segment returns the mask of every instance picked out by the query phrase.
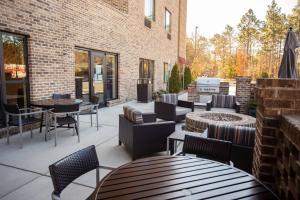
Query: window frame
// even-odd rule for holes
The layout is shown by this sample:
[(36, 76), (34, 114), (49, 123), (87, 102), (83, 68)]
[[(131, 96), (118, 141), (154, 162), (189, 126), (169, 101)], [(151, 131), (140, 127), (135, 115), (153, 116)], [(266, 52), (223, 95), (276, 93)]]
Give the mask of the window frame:
[[(169, 75), (169, 63), (168, 62), (164, 62), (163, 65), (164, 69), (163, 67), (164, 72), (163, 75), (164, 75), (163, 78), (163, 83), (168, 83), (168, 80), (167, 75)], [(168, 74), (166, 74), (167, 71)]]

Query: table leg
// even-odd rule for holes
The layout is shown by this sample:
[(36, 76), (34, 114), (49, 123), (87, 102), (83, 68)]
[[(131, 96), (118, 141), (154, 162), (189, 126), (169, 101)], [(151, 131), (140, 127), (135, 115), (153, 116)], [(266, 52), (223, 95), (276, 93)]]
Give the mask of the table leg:
[(42, 132), (43, 122), (44, 118), (43, 120), (44, 116), (44, 113), (42, 113), (41, 116), (40, 129), (40, 134)]
[(48, 120), (48, 113), (45, 113), (45, 123), (46, 127), (45, 128), (45, 141), (49, 140), (48, 139), (48, 131), (49, 127)]
[(174, 141), (176, 140), (172, 139), (169, 139), (169, 153), (168, 151), (169, 155), (173, 155), (174, 153)]

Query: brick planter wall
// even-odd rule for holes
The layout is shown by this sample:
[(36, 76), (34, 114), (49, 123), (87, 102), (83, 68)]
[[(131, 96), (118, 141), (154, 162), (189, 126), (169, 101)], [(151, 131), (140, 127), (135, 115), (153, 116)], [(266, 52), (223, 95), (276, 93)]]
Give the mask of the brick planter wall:
[[(256, 87), (256, 97), (258, 105), (257, 110), (256, 135), (256, 141), (254, 153), (253, 174), (259, 179), (275, 191), (278, 192), (281, 190), (286, 191), (285, 189), (281, 189), (281, 184), (280, 183), (283, 176), (290, 176), (291, 174), (295, 175), (295, 173), (287, 173), (283, 175), (282, 165), (277, 163), (281, 163), (279, 158), (282, 157), (282, 150), (283, 141), (291, 141), (287, 139), (287, 132), (280, 131), (281, 123), (283, 127), (282, 115), (287, 114), (300, 113), (300, 80), (274, 79), (258, 79)], [(287, 199), (299, 199), (299, 195), (297, 198), (293, 197)], [(283, 184), (284, 187), (288, 187), (288, 185)], [(300, 175), (300, 170), (296, 173)], [(296, 148), (287, 148), (291, 150)], [(286, 150), (287, 155), (289, 155)]]
[(237, 100), (241, 105), (240, 109), (240, 113), (245, 114), (247, 113), (247, 109), (251, 94), (251, 77), (237, 77), (236, 80), (236, 94)]

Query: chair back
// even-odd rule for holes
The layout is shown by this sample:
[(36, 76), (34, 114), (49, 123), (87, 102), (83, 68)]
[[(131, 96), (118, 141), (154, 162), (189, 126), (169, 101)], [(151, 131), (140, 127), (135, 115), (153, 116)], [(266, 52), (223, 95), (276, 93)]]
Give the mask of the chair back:
[(54, 188), (54, 194), (59, 196), (62, 191), (74, 180), (84, 174), (99, 167), (99, 163), (98, 159), (94, 145), (88, 147), (74, 153), (68, 156), (49, 166), (49, 169), (53, 184)]
[(7, 113), (20, 114), (20, 112), (18, 104), (3, 104), (4, 108)]
[(161, 94), (160, 98), (160, 102), (168, 103), (170, 104), (177, 105), (178, 103), (178, 98), (177, 94), (173, 93), (168, 93), (170, 94)]
[(232, 143), (228, 141), (224, 141), (213, 139), (208, 138), (198, 137), (187, 135), (185, 135), (185, 137), (183, 147), (183, 153), (194, 154), (198, 157), (206, 158), (209, 159), (229, 164), (230, 160), (231, 149), (231, 145)]
[(52, 99), (70, 99), (71, 98), (71, 94), (58, 94), (54, 93), (53, 95), (52, 93)]
[(212, 95), (212, 107), (221, 108), (234, 108), (235, 106), (236, 100), (236, 96), (230, 95)]
[(54, 105), (54, 107), (53, 112), (56, 113), (62, 113), (75, 112), (79, 111), (79, 104), (62, 105), (61, 105), (58, 104)]
[(99, 97), (95, 95), (91, 96), (91, 103), (97, 105), (98, 105), (102, 102), (101, 101), (100, 97)]
[(210, 124), (208, 127), (207, 136), (209, 138), (213, 138), (215, 139), (228, 141), (232, 142), (231, 156), (231, 160), (234, 164), (234, 166), (247, 172), (250, 173), (252, 172), (253, 158), (254, 149), (255, 141), (255, 128), (236, 126), (214, 125)]

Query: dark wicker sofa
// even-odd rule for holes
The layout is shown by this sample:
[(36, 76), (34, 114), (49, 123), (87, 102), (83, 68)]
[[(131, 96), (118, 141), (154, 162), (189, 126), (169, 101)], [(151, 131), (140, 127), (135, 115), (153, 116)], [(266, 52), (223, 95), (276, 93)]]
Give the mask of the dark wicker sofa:
[(166, 151), (167, 143), (167, 137), (175, 131), (175, 122), (171, 121), (166, 121), (156, 122), (156, 115), (153, 113), (141, 113), (142, 118), (142, 122), (137, 123), (130, 119), (123, 114), (119, 114), (119, 145), (123, 144), (129, 152), (133, 160), (142, 157), (155, 153), (163, 151)]
[(194, 104), (193, 102), (178, 100), (177, 94), (162, 94), (160, 101), (155, 101), (154, 110), (158, 118), (165, 120), (179, 122), (185, 119), (186, 114), (194, 111)]
[(231, 161), (233, 162), (234, 166), (251, 174), (252, 170), (253, 155), (255, 140), (255, 128), (244, 127), (238, 126), (233, 126), (209, 125), (207, 131), (207, 137), (216, 139), (229, 141), (232, 142), (231, 155)]

